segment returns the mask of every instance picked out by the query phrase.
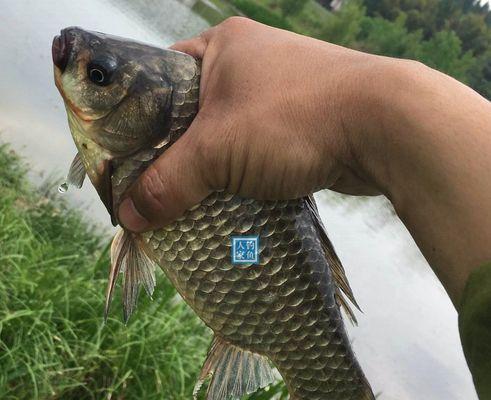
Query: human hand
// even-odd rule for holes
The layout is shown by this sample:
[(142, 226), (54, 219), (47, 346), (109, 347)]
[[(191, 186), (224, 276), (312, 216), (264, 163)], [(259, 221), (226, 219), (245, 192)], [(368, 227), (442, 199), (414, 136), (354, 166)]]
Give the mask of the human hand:
[(380, 191), (366, 176), (358, 165), (355, 145), (365, 108), (360, 107), (360, 98), (357, 94), (360, 81), (364, 79), (360, 71), (377, 62), (377, 57), (260, 24), (244, 18), (232, 18), (194, 38), (177, 43), (172, 48), (202, 59), (202, 69), (199, 113), (186, 133), (149, 168), (129, 191), (128, 196), (120, 208), (119, 217), (124, 226), (132, 230), (141, 231), (162, 226), (178, 217), (213, 191), (222, 189), (246, 197), (261, 199), (284, 199), (300, 197), (324, 188), (328, 188), (351, 194), (376, 194)]

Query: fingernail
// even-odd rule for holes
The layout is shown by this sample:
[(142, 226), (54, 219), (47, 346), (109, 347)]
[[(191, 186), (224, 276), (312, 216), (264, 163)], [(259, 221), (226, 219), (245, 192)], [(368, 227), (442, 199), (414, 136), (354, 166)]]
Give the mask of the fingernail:
[(118, 213), (120, 223), (126, 228), (132, 231), (137, 232), (141, 232), (146, 230), (149, 228), (150, 224), (137, 210), (132, 199), (127, 197), (121, 204), (119, 208), (119, 215)]

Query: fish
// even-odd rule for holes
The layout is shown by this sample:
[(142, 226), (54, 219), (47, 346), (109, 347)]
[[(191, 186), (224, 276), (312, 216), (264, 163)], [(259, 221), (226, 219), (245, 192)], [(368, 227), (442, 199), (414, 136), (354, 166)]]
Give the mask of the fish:
[[(352, 321), (357, 322), (352, 307), (358, 307), (344, 269), (329, 239), (312, 195), (290, 200), (255, 200), (224, 191), (216, 191), (175, 221), (159, 229), (143, 233), (133, 233), (121, 227), (112, 243), (105, 311), (106, 319), (118, 276), (123, 275), (123, 315), (126, 323), (135, 310), (141, 286), (152, 297), (156, 281), (155, 270), (160, 268), (183, 299), (211, 330), (214, 336), (193, 393), (196, 398), (202, 384), (207, 381), (206, 398), (210, 400), (238, 399), (272, 383), (280, 373), (292, 400), (366, 400), (375, 398), (369, 383), (352, 349), (344, 324), (341, 308)], [(66, 186), (80, 186), (87, 175), (107, 209), (114, 226), (119, 225), (117, 210), (127, 190), (150, 165), (186, 132), (199, 110), (201, 62), (187, 54), (77, 27), (68, 27), (54, 38), (52, 48), (55, 83), (64, 101), (70, 130), (78, 152), (70, 169)], [(234, 264), (232, 257), (234, 238), (255, 238), (257, 260)]]

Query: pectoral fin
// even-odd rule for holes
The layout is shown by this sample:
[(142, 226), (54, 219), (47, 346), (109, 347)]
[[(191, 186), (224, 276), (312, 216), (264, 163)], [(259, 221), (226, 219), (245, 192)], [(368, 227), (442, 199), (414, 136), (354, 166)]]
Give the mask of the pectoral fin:
[(64, 183), (59, 187), (59, 191), (62, 193), (67, 191), (69, 187), (73, 186), (79, 189), (81, 188), (85, 179), (86, 173), (85, 169), (80, 156), (78, 152), (74, 158), (70, 166), (68, 174), (66, 179)]
[(275, 379), (274, 373), (267, 359), (260, 355), (240, 348), (234, 345), (227, 343), (223, 339), (215, 337), (210, 348), (207, 358), (202, 368), (199, 379), (194, 389), (193, 394), (195, 400), (202, 385), (207, 378), (211, 376), (211, 381), (208, 387), (206, 398), (208, 400), (228, 400), (239, 399), (243, 396), (254, 392), (261, 388), (271, 384)]
[(86, 174), (86, 172), (79, 153), (77, 153), (72, 162), (67, 176), (67, 182), (69, 186), (73, 186), (79, 189), (82, 187)]

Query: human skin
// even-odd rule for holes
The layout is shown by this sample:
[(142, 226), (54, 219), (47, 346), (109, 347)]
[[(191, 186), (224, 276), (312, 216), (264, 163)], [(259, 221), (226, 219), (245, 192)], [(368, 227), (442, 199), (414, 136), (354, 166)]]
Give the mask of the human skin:
[(260, 24), (247, 19), (234, 17), (192, 39), (176, 43), (173, 48), (202, 59), (200, 110), (189, 130), (146, 171), (129, 191), (119, 210), (119, 220), (129, 230), (143, 231), (162, 226), (180, 216), (216, 189), (258, 199), (283, 199), (300, 197), (324, 188), (355, 195), (386, 195), (440, 280), (457, 308), (468, 276), (472, 270), (491, 259), (491, 104), (473, 90), (450, 77), (416, 62), (366, 54)]

